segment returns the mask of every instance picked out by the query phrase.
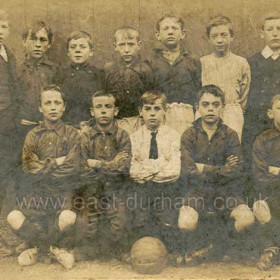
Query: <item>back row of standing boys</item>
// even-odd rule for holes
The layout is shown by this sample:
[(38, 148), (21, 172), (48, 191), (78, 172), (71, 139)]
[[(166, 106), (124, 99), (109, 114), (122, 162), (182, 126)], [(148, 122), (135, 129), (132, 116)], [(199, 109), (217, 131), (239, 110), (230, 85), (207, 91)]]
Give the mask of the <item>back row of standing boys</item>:
[[(280, 77), (280, 15), (274, 15), (264, 19), (261, 33), (266, 45), (264, 49), (247, 60), (231, 52), (230, 47), (234, 37), (233, 27), (229, 18), (219, 15), (208, 22), (206, 29), (212, 53), (196, 61), (180, 44), (185, 36), (184, 23), (181, 18), (173, 15), (163, 16), (156, 25), (156, 37), (163, 47), (154, 50), (148, 61), (142, 61), (139, 56), (142, 43), (137, 30), (127, 27), (119, 28), (114, 35), (115, 60), (105, 65), (103, 72), (88, 62), (93, 54), (93, 45), (90, 35), (83, 31), (74, 31), (67, 39), (67, 53), (70, 59), (70, 65), (60, 68), (46, 56), (53, 39), (51, 30), (41, 21), (36, 21), (22, 34), (27, 58), (18, 66), (14, 57), (4, 43), (9, 31), (9, 20), (6, 12), (0, 11), (0, 112), (1, 186), (2, 205), (9, 174), (17, 162), (19, 149), (24, 145), (22, 156), (23, 173), (20, 177), (17, 198), (38, 200), (49, 197), (63, 198), (65, 203), (58, 209), (48, 204), (42, 210), (32, 204), (17, 206), (9, 211), (7, 219), (15, 233), (24, 241), (24, 249), (17, 259), (24, 265), (34, 263), (39, 253), (48, 251), (66, 267), (72, 267), (74, 262), (73, 254), (65, 249), (75, 235), (76, 258), (97, 256), (99, 251), (107, 251), (121, 256), (136, 238), (146, 235), (155, 235), (164, 241), (169, 251), (176, 256), (205, 246), (217, 236), (228, 236), (229, 231), (241, 234), (259, 225), (253, 232), (266, 232), (266, 240), (258, 240), (257, 247), (263, 251), (257, 265), (262, 269), (270, 268), (279, 249), (279, 208), (278, 204), (280, 128), (280, 99), (278, 88)], [(250, 173), (253, 141), (259, 135), (254, 145), (252, 174), (259, 192), (272, 198), (269, 207), (265, 200), (259, 200), (254, 203), (252, 210), (246, 205), (244, 197), (243, 165)], [(207, 218), (218, 211), (219, 223), (226, 220), (223, 225), (206, 229)], [(127, 214), (128, 206), (126, 202), (136, 193), (136, 206)], [(179, 197), (185, 197), (177, 212), (173, 201)], [(157, 200), (163, 195), (173, 199), (170, 207), (165, 206), (166, 200)], [(203, 198), (203, 206), (186, 198)], [(272, 128), (261, 134), (270, 125), (269, 118), (275, 120)], [(244, 162), (241, 153), (241, 138), (243, 146)], [(80, 168), (80, 154), (82, 175), (77, 177)], [(73, 198), (79, 206), (73, 208)], [(126, 219), (132, 219), (134, 223), (128, 223)]]

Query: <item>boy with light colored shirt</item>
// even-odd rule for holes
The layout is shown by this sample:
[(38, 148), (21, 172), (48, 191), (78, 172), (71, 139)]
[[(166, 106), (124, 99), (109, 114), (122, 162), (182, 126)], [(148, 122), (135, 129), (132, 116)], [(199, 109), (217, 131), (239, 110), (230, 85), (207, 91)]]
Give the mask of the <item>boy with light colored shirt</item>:
[(260, 34), (265, 44), (265, 46), (263, 50), (255, 54), (247, 60), (250, 65), (252, 78), (245, 115), (243, 145), (244, 159), (247, 169), (250, 170), (252, 163), (252, 149), (254, 141), (258, 135), (266, 129), (270, 128), (270, 121), (266, 113), (270, 106), (270, 101), (273, 96), (279, 93), (280, 77), (280, 60), (279, 56), (280, 50), (280, 14), (273, 14), (269, 15), (266, 15), (262, 23), (262, 29)]
[[(139, 237), (151, 234), (163, 239), (168, 249), (172, 250), (171, 232), (173, 231), (176, 224), (173, 200), (176, 196), (177, 190), (177, 184), (176, 182), (179, 177), (181, 168), (180, 137), (176, 131), (164, 125), (163, 122), (166, 110), (166, 96), (162, 93), (151, 91), (143, 94), (140, 100), (139, 112), (143, 118), (145, 124), (137, 131), (131, 135), (132, 153), (132, 159), (130, 171), (130, 176), (135, 182), (133, 188), (133, 192), (137, 198), (137, 204), (135, 211), (134, 225), (137, 233), (135, 237)], [(156, 224), (153, 223), (156, 219)]]
[(212, 48), (212, 54), (205, 56), (200, 59), (201, 65), (201, 78), (202, 86), (212, 84), (220, 87), (225, 94), (225, 106), (222, 118), (225, 124), (226, 124), (237, 132), (240, 140), (241, 141), (244, 119), (243, 114), (245, 111), (250, 84), (251, 76), (249, 65), (245, 58), (236, 55), (231, 52), (231, 44), (233, 40), (234, 34), (233, 28), (231, 20), (227, 17), (219, 15), (209, 21), (206, 27), (207, 34), (209, 42)]

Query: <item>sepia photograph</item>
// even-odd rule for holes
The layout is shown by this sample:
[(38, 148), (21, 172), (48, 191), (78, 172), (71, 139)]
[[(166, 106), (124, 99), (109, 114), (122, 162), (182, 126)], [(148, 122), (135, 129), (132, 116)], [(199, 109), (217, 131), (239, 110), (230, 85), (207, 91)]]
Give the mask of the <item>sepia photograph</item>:
[(112, 279), (237, 280), (280, 279), (280, 0), (8, 0), (1, 0), (0, 7), (0, 279), (85, 280)]

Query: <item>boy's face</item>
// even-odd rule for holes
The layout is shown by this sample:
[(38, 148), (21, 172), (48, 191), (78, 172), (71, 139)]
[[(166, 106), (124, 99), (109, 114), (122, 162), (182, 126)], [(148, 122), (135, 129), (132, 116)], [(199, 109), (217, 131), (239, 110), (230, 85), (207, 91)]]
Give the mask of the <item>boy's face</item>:
[(0, 20), (0, 47), (2, 46), (5, 40), (9, 34), (9, 22), (5, 20)]
[(49, 41), (47, 32), (45, 28), (42, 28), (35, 33), (30, 30), (29, 29), (28, 35), (25, 41), (24, 40), (24, 45), (27, 53), (30, 58), (39, 59), (43, 57), (50, 47), (50, 43)]
[(208, 124), (215, 124), (220, 118), (223, 108), (223, 106), (221, 98), (215, 96), (209, 93), (205, 93), (201, 98), (198, 105), (198, 110), (200, 114), (203, 121)]
[(271, 109), (268, 110), (268, 114), (269, 118), (274, 120), (274, 123), (278, 125), (279, 127), (280, 123), (280, 100), (276, 100), (273, 104)]
[(181, 29), (181, 24), (177, 22), (178, 21), (174, 18), (165, 18), (160, 24), (160, 30), (156, 32), (156, 38), (167, 48), (175, 48), (180, 45), (180, 40), (182, 40), (185, 36), (185, 31)]
[(273, 19), (271, 20), (266, 20), (264, 24), (264, 27), (261, 33), (261, 36), (264, 40), (266, 45), (268, 45), (272, 50), (276, 50), (280, 49), (280, 19)]
[(130, 38), (121, 33), (117, 33), (119, 34), (116, 34), (116, 41), (114, 45), (115, 47), (115, 51), (118, 52), (123, 62), (127, 63), (125, 64), (130, 64), (137, 56), (141, 48), (141, 41), (137, 41), (137, 39), (136, 37)]
[(85, 38), (80, 38), (78, 39), (73, 39), (69, 42), (68, 51), (68, 55), (72, 62), (77, 64), (81, 64), (89, 60), (89, 59), (93, 54), (93, 49), (90, 48), (88, 40)]
[(157, 99), (153, 104), (144, 104), (142, 108), (140, 108), (139, 112), (142, 117), (147, 128), (152, 131), (157, 130), (164, 120), (165, 112), (161, 99)]
[(224, 56), (229, 52), (231, 43), (233, 41), (233, 37), (230, 35), (229, 26), (227, 25), (218, 25), (220, 26), (213, 27), (211, 28), (209, 36), (209, 42), (212, 48), (213, 53), (220, 57)]
[(46, 120), (53, 123), (57, 122), (62, 117), (63, 113), (65, 110), (65, 104), (63, 100), (60, 92), (53, 90), (49, 90), (51, 91), (45, 91), (41, 93), (41, 104), (39, 108), (39, 110), (43, 115), (45, 120)]
[(92, 100), (93, 106), (91, 109), (91, 115), (96, 118), (95, 119), (97, 123), (98, 124), (102, 126), (106, 126), (112, 123), (117, 115), (118, 113), (118, 109), (115, 105), (115, 98), (112, 96), (99, 96), (97, 97), (93, 97)]

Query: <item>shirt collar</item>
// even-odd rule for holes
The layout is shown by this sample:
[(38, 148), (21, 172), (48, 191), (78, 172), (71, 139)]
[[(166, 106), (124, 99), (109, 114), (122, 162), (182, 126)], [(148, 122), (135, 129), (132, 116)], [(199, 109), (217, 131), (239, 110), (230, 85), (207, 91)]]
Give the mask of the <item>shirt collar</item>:
[(90, 67), (90, 63), (89, 62), (85, 62), (81, 64), (71, 63), (70, 67), (74, 69), (78, 69), (76, 70), (80, 69), (84, 69)]
[[(53, 66), (56, 64), (54, 63), (47, 58), (47, 56), (43, 56), (40, 60), (36, 61), (37, 66), (38, 65), (43, 64), (51, 66)], [(32, 67), (35, 65), (33, 60), (27, 57), (26, 58), (24, 62), (27, 66)]]
[(276, 60), (279, 56), (280, 55), (280, 51), (274, 52), (273, 51), (269, 46), (265, 46), (261, 53), (264, 58), (267, 59), (271, 57), (272, 57), (272, 59)]
[[(217, 129), (214, 134), (214, 135), (219, 134), (223, 139), (226, 135), (226, 127), (223, 123), (222, 119), (220, 119), (218, 123)], [(202, 126), (202, 118), (201, 118), (197, 119), (197, 120), (193, 122), (195, 128), (196, 128), (201, 131), (201, 132), (206, 133)]]
[(279, 129), (276, 128), (274, 124), (273, 125), (273, 126), (270, 130), (269, 135), (268, 139), (269, 137), (269, 141), (270, 140), (280, 136), (280, 132)]
[(112, 126), (108, 131), (104, 132), (103, 132), (98, 128), (96, 124), (93, 125), (90, 130), (90, 137), (92, 138), (96, 136), (97, 135), (103, 134), (108, 135), (115, 135), (117, 132), (118, 127), (117, 126), (116, 122), (114, 122)]
[[(163, 48), (154, 48), (154, 56), (158, 58), (161, 57), (159, 58), (163, 58), (165, 59), (163, 55)], [(189, 55), (188, 51), (184, 48), (183, 47), (180, 51), (180, 56), (178, 57), (182, 56), (186, 56)]]
[(54, 129), (51, 129), (47, 128), (47, 127), (44, 121), (40, 122), (39, 127), (38, 125), (37, 131), (38, 133), (49, 130), (49, 131), (54, 130), (58, 135), (63, 136), (63, 131), (64, 133), (63, 127), (64, 129), (64, 124), (62, 120), (59, 120), (56, 125)]
[(0, 56), (5, 60), (3, 61), (8, 62), (8, 58), (6, 50), (3, 44), (0, 49)]
[[(143, 125), (142, 127), (144, 131), (147, 135), (151, 136), (151, 133), (154, 132), (150, 130), (145, 126), (147, 125)], [(156, 132), (158, 136), (159, 134), (159, 136), (163, 133), (163, 129), (164, 125), (160, 125), (157, 131)]]

